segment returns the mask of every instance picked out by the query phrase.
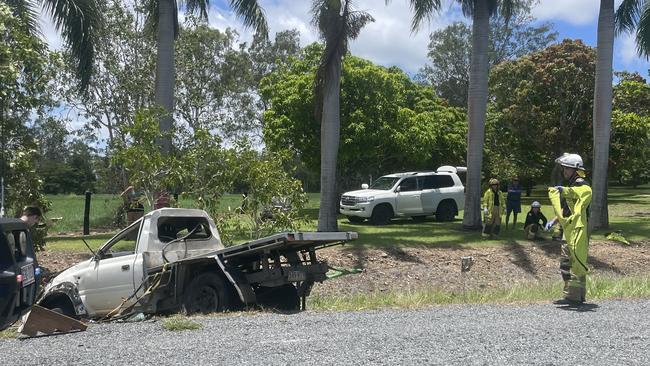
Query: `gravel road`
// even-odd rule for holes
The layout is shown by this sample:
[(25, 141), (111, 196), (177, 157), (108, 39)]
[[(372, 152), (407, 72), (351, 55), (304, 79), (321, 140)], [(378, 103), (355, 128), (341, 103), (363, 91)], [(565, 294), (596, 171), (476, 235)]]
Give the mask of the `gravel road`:
[(87, 332), (20, 340), (0, 340), (0, 365), (170, 365), (174, 364), (193, 365), (292, 365), (296, 364), (323, 365), (343, 364), (348, 365), (415, 364), (470, 365), (650, 365), (650, 301), (612, 301), (584, 307), (579, 311), (563, 309), (551, 304), (497, 306), (487, 305), (440, 306), (419, 310), (389, 310), (358, 312), (305, 312), (298, 314), (240, 314), (193, 318), (205, 326), (200, 330), (173, 332), (162, 329), (159, 321), (122, 324), (93, 324)]

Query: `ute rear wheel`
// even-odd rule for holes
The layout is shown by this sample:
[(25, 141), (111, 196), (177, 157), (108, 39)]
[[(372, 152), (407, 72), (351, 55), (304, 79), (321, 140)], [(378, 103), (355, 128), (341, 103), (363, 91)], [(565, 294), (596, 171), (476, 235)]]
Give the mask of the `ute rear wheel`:
[(213, 273), (203, 273), (192, 280), (187, 287), (183, 299), (182, 307), (185, 313), (189, 314), (200, 313), (206, 314), (225, 310), (227, 307), (228, 294), (224, 283), (221, 277)]
[(385, 205), (380, 205), (374, 208), (372, 214), (371, 218), (371, 222), (376, 225), (385, 225), (389, 224), (393, 216), (393, 211), (390, 206), (383, 204)]

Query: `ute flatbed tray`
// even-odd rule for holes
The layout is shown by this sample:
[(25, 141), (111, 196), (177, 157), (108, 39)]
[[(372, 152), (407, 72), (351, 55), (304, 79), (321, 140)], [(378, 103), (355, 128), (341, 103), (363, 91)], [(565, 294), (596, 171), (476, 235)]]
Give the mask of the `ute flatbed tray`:
[(276, 234), (248, 242), (219, 250), (213, 253), (225, 259), (241, 256), (244, 257), (251, 255), (257, 255), (266, 251), (278, 249), (287, 250), (299, 250), (309, 247), (321, 248), (331, 244), (353, 240), (358, 238), (357, 232), (286, 232)]
[[(340, 244), (344, 242), (354, 240), (358, 238), (357, 232), (284, 232), (265, 237), (230, 247), (192, 257), (184, 258), (173, 263), (190, 263), (208, 258), (213, 258), (218, 257), (224, 260), (229, 259), (233, 259), (244, 258), (252, 256), (259, 256), (266, 251), (275, 250), (288, 250), (297, 251), (309, 248), (320, 249), (328, 246)], [(148, 272), (153, 273), (161, 270), (164, 266), (157, 266), (149, 269)]]

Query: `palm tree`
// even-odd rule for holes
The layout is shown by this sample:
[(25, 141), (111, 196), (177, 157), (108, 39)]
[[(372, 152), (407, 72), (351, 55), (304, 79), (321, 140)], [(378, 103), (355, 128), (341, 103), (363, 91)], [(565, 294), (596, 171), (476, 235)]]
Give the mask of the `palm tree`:
[[(481, 229), (481, 214), (480, 210), (481, 188), (481, 178), (488, 91), (488, 80), (489, 66), (488, 62), (489, 28), (489, 18), (498, 12), (508, 21), (516, 10), (521, 7), (522, 0), (457, 0), (460, 4), (464, 15), (472, 17), (472, 47), (468, 96), (468, 135), (466, 196), (464, 210), (463, 227), (470, 229)], [(439, 10), (441, 6), (441, 0), (410, 0), (410, 5), (414, 15), (412, 23), (412, 31), (416, 30), (424, 19), (431, 17), (433, 12)]]
[(50, 15), (54, 22), (55, 28), (61, 33), (66, 44), (70, 49), (76, 61), (76, 68), (77, 76), (80, 80), (81, 89), (85, 90), (90, 80), (93, 70), (93, 60), (96, 46), (96, 29), (103, 25), (103, 18), (98, 3), (94, 0), (4, 0), (15, 15), (24, 21), (29, 33), (35, 36), (40, 34), (38, 23), (38, 15), (37, 8), (41, 7)]
[(610, 138), (612, 106), (613, 52), (615, 19), (614, 14), (614, 0), (601, 0), (600, 4), (597, 37), (597, 54), (593, 111), (593, 194), (590, 210), (590, 218), (589, 223), (591, 228), (604, 228), (608, 226), (607, 185), (609, 148)]
[(590, 213), (590, 228), (605, 228), (609, 225), (608, 216), (607, 183), (612, 104), (612, 74), (613, 46), (615, 35), (627, 32), (631, 33), (636, 30), (637, 53), (641, 56), (650, 57), (650, 1), (640, 0), (624, 0), (614, 14), (614, 0), (601, 0), (598, 27), (597, 54), (593, 122), (594, 149), (593, 154), (593, 196)]
[[(175, 72), (174, 43), (177, 36), (179, 27), (178, 20), (178, 9), (179, 3), (175, 0), (149, 0), (147, 4), (148, 20), (150, 27), (156, 30), (157, 40), (157, 52), (155, 98), (155, 103), (163, 108), (165, 114), (160, 118), (161, 144), (161, 149), (164, 154), (170, 154), (172, 146), (171, 137), (166, 133), (172, 129), (173, 121)], [(245, 26), (255, 28), (256, 32), (264, 37), (268, 36), (268, 25), (263, 10), (259, 5), (257, 0), (230, 0), (230, 5), (233, 10), (242, 20)], [(185, 0), (184, 4), (188, 13), (198, 14), (200, 19), (207, 19), (207, 12), (210, 0)]]
[(316, 118), (321, 122), (321, 192), (318, 225), (318, 231), (338, 231), (337, 220), (338, 197), (336, 184), (337, 174), (337, 160), (340, 132), (340, 82), (342, 66), (342, 58), (346, 54), (349, 40), (357, 37), (363, 27), (374, 20), (368, 13), (353, 10), (352, 0), (314, 0), (311, 11), (313, 17), (312, 22), (318, 29), (320, 36), (325, 42), (325, 47), (316, 76), (314, 85), (316, 114)]

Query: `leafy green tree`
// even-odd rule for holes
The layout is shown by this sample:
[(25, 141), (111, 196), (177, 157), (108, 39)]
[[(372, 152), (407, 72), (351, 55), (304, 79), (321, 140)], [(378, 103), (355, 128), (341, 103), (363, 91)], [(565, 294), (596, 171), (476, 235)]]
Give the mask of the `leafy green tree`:
[(492, 70), (490, 80), (490, 92), (493, 97), (487, 129), (486, 147), (487, 155), (486, 164), (488, 173), (502, 177), (517, 174), (537, 180), (550, 175), (554, 159), (564, 151), (581, 151), (587, 158), (591, 151), (592, 139), (589, 133), (592, 110), (593, 84), (584, 81), (592, 80), (595, 72), (595, 50), (578, 41), (565, 40), (542, 51), (530, 54), (516, 60), (503, 62)]
[[(469, 72), (468, 101), (467, 172), (466, 192), (463, 222), (464, 227), (472, 229), (480, 229), (482, 225), (480, 210), (482, 169), (483, 165), (483, 152), (485, 136), (485, 126), (488, 97), (489, 48), (490, 18), (497, 14), (501, 14), (507, 23), (511, 18), (521, 7), (524, 2), (520, 0), (458, 0), (465, 16), (472, 17), (472, 43)], [(431, 17), (433, 12), (440, 9), (442, 3), (438, 0), (410, 0), (411, 6), (414, 13), (412, 24), (412, 29), (417, 30), (421, 22)]]
[[(174, 0), (148, 0), (146, 5), (150, 27), (156, 31), (157, 56), (156, 65), (155, 101), (166, 113), (160, 116), (160, 129), (164, 137), (160, 139), (160, 147), (164, 154), (170, 154), (172, 147), (171, 137), (168, 133), (173, 127), (175, 80), (175, 52), (174, 48), (175, 41), (179, 34), (178, 10), (177, 5), (185, 5), (186, 12), (190, 14), (198, 14), (200, 20), (207, 20), (209, 2), (205, 0), (189, 0), (179, 3)], [(255, 28), (259, 34), (264, 35), (268, 34), (268, 26), (262, 9), (259, 5), (257, 0), (229, 0), (230, 6), (233, 10), (242, 20), (245, 26)]]
[[(471, 28), (463, 22), (456, 22), (443, 29), (431, 33), (427, 53), (430, 63), (422, 68), (416, 78), (422, 82), (432, 85), (439, 96), (449, 101), (452, 106), (467, 107), (467, 97), (469, 82), (469, 75), (471, 48)], [(543, 49), (556, 40), (557, 36), (551, 23), (542, 23), (534, 26), (534, 20), (529, 14), (532, 1), (528, 1), (521, 10), (514, 14), (511, 20), (506, 23), (505, 18), (499, 14), (495, 14), (491, 19), (489, 42), (488, 61), (491, 68), (506, 60), (512, 60), (529, 53)]]
[(143, 9), (136, 7), (132, 9), (128, 7), (120, 0), (108, 0), (100, 5), (104, 16), (106, 26), (97, 30), (98, 38), (94, 59), (96, 73), (89, 82), (87, 93), (77, 94), (74, 79), (74, 65), (72, 56), (68, 51), (63, 54), (64, 68), (58, 72), (60, 81), (57, 85), (58, 97), (64, 102), (64, 106), (87, 121), (84, 131), (89, 138), (99, 135), (99, 131), (104, 130), (108, 138), (107, 143), (109, 151), (119, 141), (124, 142), (125, 136), (121, 135), (122, 127), (132, 125), (136, 111), (152, 104), (154, 96), (155, 43), (153, 39), (145, 33)]
[(614, 109), (612, 120), (612, 135), (610, 160), (612, 167), (620, 183), (632, 185), (635, 188), (639, 185), (650, 182), (650, 166), (648, 162), (650, 158), (650, 118), (648, 115), (642, 116), (635, 113), (625, 113)]
[(630, 74), (630, 73), (621, 72), (616, 74), (620, 79), (619, 83), (614, 87), (613, 94), (614, 95), (613, 104), (614, 109), (627, 113), (633, 113), (645, 117), (650, 116), (650, 84), (637, 73)]
[(7, 5), (11, 13), (17, 18), (22, 20), (18, 26), (30, 36), (40, 36), (37, 8), (42, 7), (53, 19), (56, 29), (61, 32), (63, 38), (74, 56), (76, 67), (76, 73), (80, 80), (82, 89), (86, 87), (93, 72), (93, 61), (97, 38), (97, 29), (102, 27), (103, 17), (96, 0), (69, 0), (64, 2), (55, 0), (11, 0), (2, 3)]
[[(0, 3), (0, 77), (0, 175), (3, 179), (4, 187), (4, 211), (0, 214), (10, 216), (19, 216), (25, 205), (38, 204), (43, 210), (47, 210), (48, 204), (41, 192), (42, 182), (36, 170), (36, 163), (38, 156), (38, 146), (28, 126), (33, 118), (44, 115), (53, 105), (49, 94), (48, 83), (51, 78), (46, 65), (54, 60), (49, 58), (46, 45), (30, 33), (23, 20), (13, 14), (13, 9), (4, 3)], [(35, 237), (36, 248), (44, 247), (44, 232)]]
[(624, 0), (616, 11), (614, 0), (600, 0), (597, 46), (598, 54), (595, 83), (593, 127), (594, 140), (593, 163), (593, 196), (590, 213), (590, 228), (606, 228), (609, 224), (607, 197), (607, 188), (612, 110), (612, 80), (613, 46), (616, 33), (636, 32), (637, 52), (641, 55), (648, 57), (650, 53), (650, 3), (643, 0)]
[[(431, 169), (443, 164), (459, 165), (463, 163), (466, 146), (467, 127), (464, 112), (458, 108), (447, 107), (436, 98), (431, 88), (414, 83), (407, 74), (395, 67), (387, 68), (357, 57), (348, 55), (344, 60), (341, 83), (341, 143), (339, 151), (340, 189), (349, 189), (380, 175), (404, 170)], [(301, 56), (295, 59), (285, 68), (279, 70), (264, 78), (261, 84), (261, 90), (264, 101), (269, 107), (264, 116), (265, 121), (264, 136), (266, 147), (272, 151), (290, 150), (305, 167), (308, 172), (317, 173), (320, 169), (320, 127), (312, 112), (313, 92), (311, 88), (322, 50), (322, 45), (312, 44), (303, 49)]]
[[(165, 112), (158, 110), (145, 110), (137, 111), (133, 125), (124, 127), (123, 133), (126, 137), (125, 143), (118, 144), (113, 158), (115, 162), (123, 166), (129, 175), (129, 183), (144, 193), (150, 206), (153, 206), (154, 199), (159, 192), (178, 185), (181, 180), (181, 170), (178, 157), (171, 154), (164, 154), (159, 148), (158, 142), (162, 134), (159, 130), (158, 117)], [(166, 133), (173, 135), (174, 131), (169, 129)]]
[(366, 12), (353, 10), (352, 0), (314, 0), (312, 7), (312, 23), (317, 27), (319, 34), (325, 45), (314, 83), (316, 115), (321, 127), (320, 133), (321, 159), (320, 190), (321, 196), (320, 201), (318, 227), (318, 231), (337, 231), (338, 193), (336, 186), (337, 176), (337, 160), (340, 138), (340, 88), (342, 61), (348, 49), (348, 40), (357, 38), (363, 26), (375, 20)]

